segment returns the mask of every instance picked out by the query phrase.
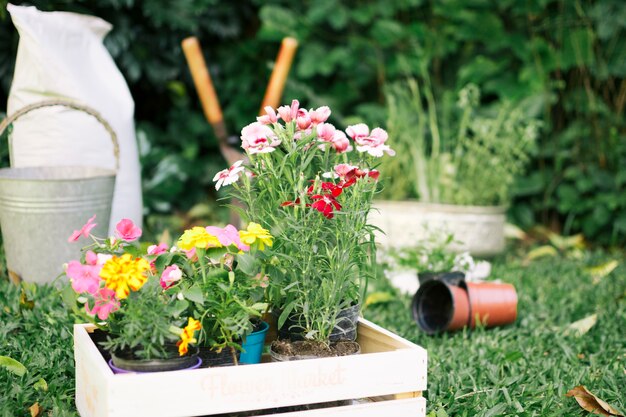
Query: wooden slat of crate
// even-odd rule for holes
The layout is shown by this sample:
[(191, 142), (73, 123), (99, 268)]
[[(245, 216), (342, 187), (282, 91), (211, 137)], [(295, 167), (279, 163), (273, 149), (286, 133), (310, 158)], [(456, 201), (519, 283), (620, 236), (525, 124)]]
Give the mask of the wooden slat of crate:
[[(77, 408), (83, 417), (160, 416), (190, 416), (225, 413), (356, 398), (396, 395), (409, 397), (417, 395), (426, 388), (426, 350), (403, 339), (361, 318), (359, 325), (359, 341), (362, 347), (362, 355), (299, 361), (161, 373), (113, 375), (87, 333), (94, 327), (87, 325), (75, 325), (76, 397)], [(400, 406), (393, 400), (376, 403), (375, 409)]]
[(422, 397), (415, 398), (380, 402), (374, 402), (349, 406), (313, 410), (279, 414), (275, 414), (276, 417), (319, 417), (323, 416), (328, 417), (407, 417), (424, 417), (426, 410), (426, 400)]

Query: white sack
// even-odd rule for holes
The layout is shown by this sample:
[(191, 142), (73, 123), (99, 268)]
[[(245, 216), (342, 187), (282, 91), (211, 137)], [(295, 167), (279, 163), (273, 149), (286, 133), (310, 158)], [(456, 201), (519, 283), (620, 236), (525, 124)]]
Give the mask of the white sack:
[[(140, 173), (134, 123), (134, 103), (126, 82), (102, 42), (113, 26), (100, 18), (66, 12), (42, 12), (33, 7), (22, 7), (8, 4), (7, 8), (20, 37), (13, 80), (8, 100), (7, 113), (11, 114), (28, 104), (61, 97), (74, 100), (97, 110), (109, 123), (117, 134), (120, 148), (120, 158), (112, 209), (110, 232), (121, 218), (130, 218), (140, 226), (142, 217), (142, 202)], [(81, 112), (61, 107), (51, 107), (32, 111), (15, 122), (10, 140), (11, 162), (13, 167), (40, 166), (81, 165), (115, 168), (111, 137), (94, 118)]]

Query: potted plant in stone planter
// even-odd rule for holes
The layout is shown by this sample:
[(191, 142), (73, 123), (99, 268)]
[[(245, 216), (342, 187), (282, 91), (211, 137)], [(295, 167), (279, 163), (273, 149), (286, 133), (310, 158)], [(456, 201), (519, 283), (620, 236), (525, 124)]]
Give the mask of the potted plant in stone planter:
[(449, 93), (437, 104), (427, 75), (423, 88), (413, 79), (389, 86), (387, 94), (388, 110), (388, 128), (395, 141), (398, 157), (383, 162), (381, 169), (391, 178), (375, 206), (378, 210), (373, 211), (371, 221), (386, 233), (377, 236), (378, 241), (387, 245), (410, 246), (417, 244), (425, 235), (424, 225), (428, 224), (431, 229), (441, 227), (451, 231), (460, 243), (454, 247), (459, 251), (469, 251), (474, 255), (493, 255), (504, 250), (504, 226), (506, 209), (510, 198), (510, 188), (515, 178), (523, 173), (532, 151), (537, 134), (538, 122), (526, 115), (521, 105), (509, 103), (495, 103), (488, 107), (480, 107), (480, 93), (476, 86), (468, 85), (459, 92), (455, 103)]
[[(336, 339), (356, 339), (356, 326), (362, 297), (375, 262), (374, 230), (367, 221), (372, 198), (377, 191), (378, 170), (374, 169), (383, 155), (394, 153), (386, 143), (387, 133), (378, 127), (370, 131), (364, 123), (348, 127), (345, 133), (326, 121), (331, 114), (329, 107), (307, 110), (301, 108), (295, 99), (291, 105), (274, 109), (267, 106), (265, 115), (241, 131), (242, 146), (249, 157), (246, 163), (239, 162), (216, 176), (219, 185), (229, 183), (231, 195), (243, 203), (243, 208), (234, 207), (245, 221), (252, 222), (270, 230), (275, 239), (268, 258), (266, 273), (269, 277), (268, 299), (277, 318), (278, 327), (289, 341), (312, 347), (321, 355), (333, 355), (332, 345)], [(298, 353), (291, 345), (287, 350)]]
[[(84, 248), (81, 260), (70, 261), (65, 268), (65, 273), (70, 280), (75, 295), (72, 299), (76, 312), (97, 326), (101, 332), (96, 334), (98, 346), (107, 360), (110, 356), (109, 364), (115, 372), (154, 372), (198, 367), (200, 362), (197, 356), (198, 350), (194, 345), (196, 332), (201, 328), (200, 322), (187, 314), (186, 301), (173, 293), (169, 293), (160, 285), (158, 275), (147, 257), (142, 255), (139, 247), (133, 244), (141, 235), (141, 230), (128, 219), (123, 219), (117, 224), (115, 236), (104, 239), (89, 234), (94, 226), (94, 215), (85, 225), (70, 236), (69, 241), (77, 241), (82, 237), (92, 239), (92, 243)], [(78, 308), (78, 304), (84, 304), (84, 308)]]

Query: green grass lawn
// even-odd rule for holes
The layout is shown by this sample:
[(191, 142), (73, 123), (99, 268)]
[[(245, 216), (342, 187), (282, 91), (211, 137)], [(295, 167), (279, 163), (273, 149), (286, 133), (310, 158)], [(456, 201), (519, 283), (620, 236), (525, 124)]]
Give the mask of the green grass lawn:
[[(410, 296), (396, 295), (394, 301), (369, 306), (364, 313), (367, 318), (428, 349), (428, 411), (433, 416), (588, 416), (573, 399), (564, 396), (569, 389), (581, 384), (615, 407), (626, 411), (626, 267), (621, 265), (597, 284), (585, 268), (619, 256), (598, 253), (579, 260), (552, 258), (538, 260), (525, 267), (516, 257), (502, 258), (494, 263), (493, 277), (515, 284), (520, 299), (518, 321), (513, 325), (496, 329), (480, 329), (433, 337), (420, 333), (409, 314)], [(10, 356), (25, 365), (27, 372), (21, 377), (0, 366), (0, 416), (30, 416), (29, 407), (37, 402), (47, 416), (76, 415), (73, 399), (74, 377), (71, 327), (74, 319), (65, 310), (58, 292), (49, 286), (16, 288), (3, 275), (0, 279), (0, 356)], [(584, 336), (566, 335), (564, 329), (571, 323), (594, 313), (598, 314), (597, 324)], [(378, 281), (375, 290), (394, 291), (385, 281)]]

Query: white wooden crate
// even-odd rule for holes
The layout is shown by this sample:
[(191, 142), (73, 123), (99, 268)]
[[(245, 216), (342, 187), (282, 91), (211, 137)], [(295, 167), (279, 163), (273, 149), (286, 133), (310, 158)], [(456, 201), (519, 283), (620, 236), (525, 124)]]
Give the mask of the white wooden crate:
[(113, 374), (89, 335), (95, 329), (91, 324), (74, 325), (74, 343), (76, 367), (76, 405), (81, 417), (112, 417), (133, 416), (170, 417), (197, 416), (271, 409), (287, 406), (320, 403), (340, 400), (369, 398), (371, 402), (312, 410), (269, 415), (288, 417), (340, 416), (344, 417), (389, 416), (397, 417), (406, 416), (416, 417), (425, 416), (425, 400), (420, 393), (426, 389), (427, 367), (427, 355), (424, 349), (364, 319), (359, 319), (358, 338), (362, 351), (360, 355), (285, 362), (141, 374)]

